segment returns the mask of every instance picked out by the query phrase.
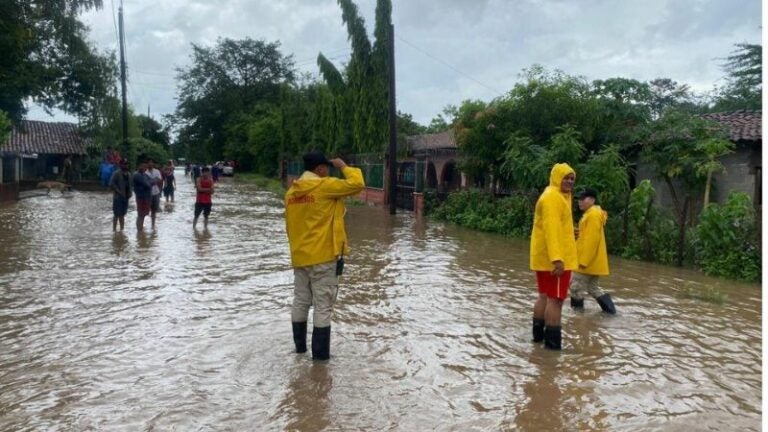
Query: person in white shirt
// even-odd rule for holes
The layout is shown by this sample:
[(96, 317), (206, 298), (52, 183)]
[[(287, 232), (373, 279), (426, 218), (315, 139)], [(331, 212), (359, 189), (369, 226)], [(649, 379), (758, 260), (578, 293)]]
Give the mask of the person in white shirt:
[(159, 209), (161, 193), (161, 189), (163, 182), (162, 174), (157, 168), (153, 159), (148, 159), (148, 167), (146, 174), (150, 177), (152, 184), (151, 195), (152, 195), (150, 208), (151, 226), (153, 230), (156, 228), (156, 215)]

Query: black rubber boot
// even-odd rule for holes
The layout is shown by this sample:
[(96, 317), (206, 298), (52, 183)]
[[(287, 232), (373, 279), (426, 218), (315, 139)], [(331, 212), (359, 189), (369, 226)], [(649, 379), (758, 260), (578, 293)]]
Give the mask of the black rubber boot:
[(561, 326), (547, 326), (545, 329), (544, 340), (544, 344), (545, 348), (555, 350), (562, 350), (561, 341), (562, 341)]
[(322, 327), (324, 328), (313, 327), (312, 340), (312, 356), (313, 360), (328, 360), (330, 357), (330, 343), (331, 327)]
[(307, 351), (306, 339), (307, 331), (307, 322), (292, 322), (293, 339), (295, 344), (296, 349), (296, 353), (303, 353)]
[(571, 308), (576, 309), (582, 311), (584, 310), (584, 299), (577, 299), (573, 297), (570, 297), (570, 304)]
[(603, 311), (609, 314), (616, 314), (616, 309), (612, 300), (611, 296), (607, 293), (601, 296), (596, 298), (596, 300), (600, 306)]
[(544, 334), (545, 320), (541, 319), (533, 318), (533, 322), (532, 329), (533, 337), (532, 342), (542, 342), (544, 339)]

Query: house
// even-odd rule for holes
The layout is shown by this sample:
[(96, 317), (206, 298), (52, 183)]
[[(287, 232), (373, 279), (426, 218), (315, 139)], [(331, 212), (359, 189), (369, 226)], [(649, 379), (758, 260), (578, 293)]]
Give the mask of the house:
[[(22, 120), (14, 125), (7, 141), (0, 145), (0, 157), (3, 161), (0, 165), (0, 178), (3, 189), (16, 189), (20, 182), (62, 178), (66, 181), (71, 181), (75, 178), (67, 175), (77, 172), (82, 156), (86, 154), (86, 140), (80, 135), (78, 125), (71, 123)], [(69, 166), (69, 173), (64, 169)]]
[[(735, 144), (734, 152), (724, 156), (719, 159), (726, 171), (716, 173), (713, 177), (713, 187), (711, 195), (711, 202), (724, 203), (731, 192), (736, 191), (748, 193), (756, 208), (760, 209), (762, 202), (761, 180), (762, 174), (762, 118), (761, 111), (740, 111), (703, 114), (702, 118), (719, 123), (727, 133), (728, 138)], [(671, 208), (673, 204), (668, 188), (660, 180), (654, 179), (649, 167), (640, 162), (637, 167), (637, 180), (651, 179), (656, 190), (658, 202), (663, 206)]]
[(762, 118), (761, 111), (742, 111), (715, 113), (702, 115), (705, 119), (719, 123), (727, 130), (729, 139), (736, 144), (734, 153), (722, 157), (720, 161), (725, 168), (725, 172), (719, 173), (714, 176), (716, 186), (713, 195), (713, 202), (724, 203), (730, 191), (739, 191), (748, 193), (756, 206), (761, 206), (762, 148)]
[(424, 165), (423, 174), (423, 188), (417, 189), (433, 189), (440, 193), (445, 193), (457, 190), (466, 185), (466, 180), (463, 174), (457, 169), (458, 149), (453, 129), (438, 133), (410, 136), (406, 138), (406, 144), (409, 156), (416, 161), (417, 167), (416, 171), (421, 172), (420, 166)]

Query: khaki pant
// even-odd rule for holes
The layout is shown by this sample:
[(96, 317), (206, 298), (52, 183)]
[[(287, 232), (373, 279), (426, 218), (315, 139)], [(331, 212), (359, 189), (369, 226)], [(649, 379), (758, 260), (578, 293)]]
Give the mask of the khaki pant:
[(580, 273), (574, 272), (570, 288), (570, 293), (572, 298), (580, 300), (584, 298), (587, 293), (594, 298), (598, 298), (604, 294), (603, 290), (599, 288), (598, 283), (599, 276), (582, 274)]
[(336, 274), (336, 261), (311, 266), (294, 268), (294, 296), (292, 308), (292, 322), (307, 322), (310, 306), (314, 306), (313, 319), (313, 326), (322, 328), (330, 326), (334, 304), (338, 294), (338, 278)]

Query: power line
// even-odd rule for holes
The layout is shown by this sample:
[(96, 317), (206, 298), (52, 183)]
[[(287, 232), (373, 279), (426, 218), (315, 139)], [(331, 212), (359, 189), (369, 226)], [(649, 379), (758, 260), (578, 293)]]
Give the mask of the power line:
[(491, 91), (501, 96), (504, 93), (487, 85), (482, 82), (458, 69), (447, 62), (418, 47), (412, 43), (404, 39), (398, 35), (396, 35), (396, 38), (433, 59), (441, 63), (449, 68), (455, 72), (469, 79)]

